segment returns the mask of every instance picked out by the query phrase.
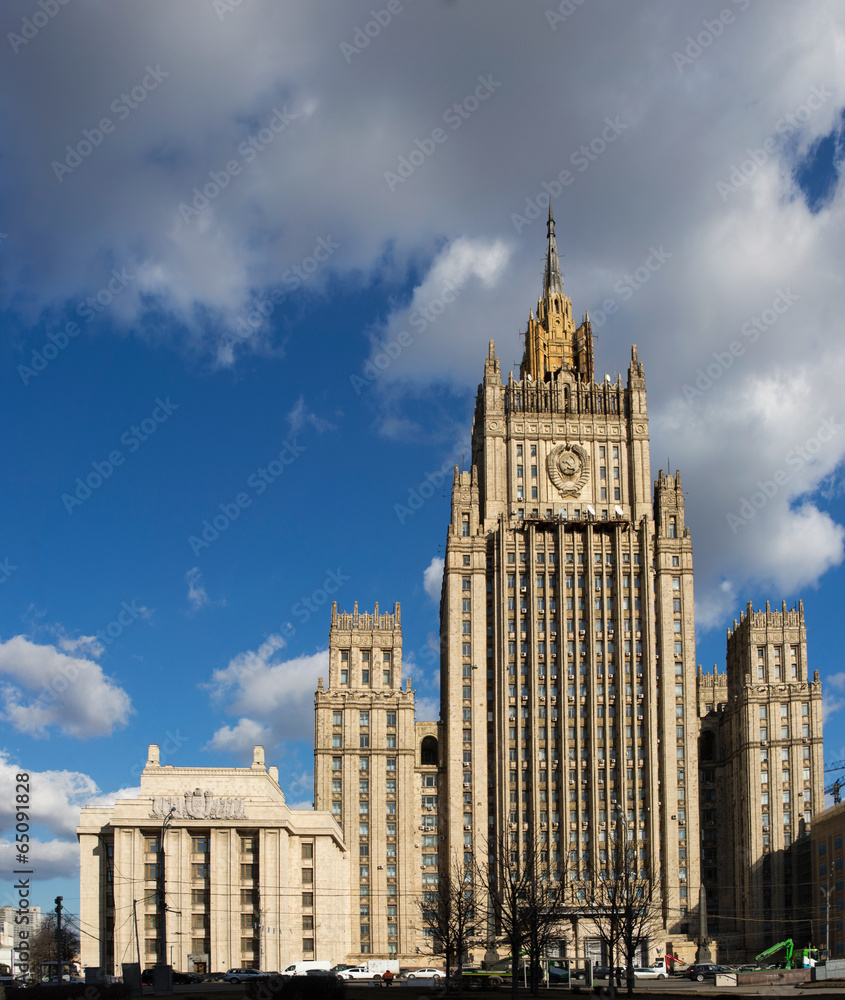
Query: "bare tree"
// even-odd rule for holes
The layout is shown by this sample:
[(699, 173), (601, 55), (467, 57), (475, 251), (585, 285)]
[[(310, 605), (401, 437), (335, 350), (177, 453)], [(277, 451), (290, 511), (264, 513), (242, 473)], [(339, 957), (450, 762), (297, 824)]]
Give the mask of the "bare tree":
[[(627, 995), (633, 995), (635, 957), (637, 949), (647, 937), (659, 911), (652, 898), (652, 881), (646, 860), (638, 858), (636, 842), (628, 839), (626, 824), (620, 819), (605, 848), (600, 847), (594, 878), (587, 886), (572, 887), (576, 897), (570, 901), (572, 908), (582, 916), (590, 919), (603, 943), (612, 971), (622, 957), (627, 968)], [(609, 981), (610, 997), (616, 995), (616, 978), (611, 970)]]
[(462, 864), (455, 856), (450, 867), (440, 872), (437, 886), (424, 890), (419, 905), (424, 928), (431, 931), (435, 953), (444, 955), (447, 976), (453, 966), (457, 967), (459, 980), (468, 946), (468, 939), (475, 934), (477, 908), (476, 891), (476, 873), (473, 865)]
[[(55, 962), (57, 955), (56, 926), (56, 917), (51, 913), (47, 913), (42, 918), (40, 929), (31, 940), (30, 947), (30, 975), (40, 980), (41, 970), (41, 964), (45, 962)], [(79, 954), (80, 942), (79, 935), (74, 926), (68, 922), (64, 922), (62, 927), (61, 958), (63, 962), (71, 961)], [(56, 974), (60, 975), (62, 970), (57, 970)]]
[(536, 997), (542, 976), (541, 961), (551, 940), (558, 936), (558, 928), (562, 920), (566, 893), (566, 883), (559, 868), (549, 865), (548, 844), (538, 843), (535, 839), (512, 846), (503, 835), (495, 841), (487, 863), (479, 868), (479, 880), (490, 900), (499, 936), (507, 946), (511, 957), (511, 976), (512, 996), (517, 996), (520, 955), (527, 950), (529, 959), (532, 992)]

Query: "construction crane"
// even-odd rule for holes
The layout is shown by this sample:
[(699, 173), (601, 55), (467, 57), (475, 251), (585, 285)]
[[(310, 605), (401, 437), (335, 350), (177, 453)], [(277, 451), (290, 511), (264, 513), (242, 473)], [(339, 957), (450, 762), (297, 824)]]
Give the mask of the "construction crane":
[[(832, 794), (834, 803), (838, 805), (841, 801), (841, 792), (843, 784), (843, 779), (837, 778), (833, 783), (824, 789), (825, 794)], [(845, 770), (845, 760), (839, 760), (826, 765), (824, 769), (825, 773)]]

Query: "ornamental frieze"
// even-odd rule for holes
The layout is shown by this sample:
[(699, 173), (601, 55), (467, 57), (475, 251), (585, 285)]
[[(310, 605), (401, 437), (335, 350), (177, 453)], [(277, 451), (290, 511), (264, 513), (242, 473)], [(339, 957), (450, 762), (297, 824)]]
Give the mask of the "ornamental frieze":
[(244, 797), (225, 797), (215, 796), (211, 791), (196, 789), (192, 791), (187, 791), (181, 796), (158, 796), (153, 798), (151, 816), (157, 818), (164, 819), (173, 811), (173, 818), (192, 819), (244, 819)]

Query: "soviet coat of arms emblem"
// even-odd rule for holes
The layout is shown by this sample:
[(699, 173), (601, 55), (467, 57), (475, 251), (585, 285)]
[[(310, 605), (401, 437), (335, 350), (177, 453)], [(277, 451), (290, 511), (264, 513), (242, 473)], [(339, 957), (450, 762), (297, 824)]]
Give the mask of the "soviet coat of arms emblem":
[(547, 458), (547, 472), (552, 482), (562, 496), (577, 496), (589, 480), (590, 472), (590, 460), (588, 452), (580, 444), (562, 444), (555, 447), (549, 454)]

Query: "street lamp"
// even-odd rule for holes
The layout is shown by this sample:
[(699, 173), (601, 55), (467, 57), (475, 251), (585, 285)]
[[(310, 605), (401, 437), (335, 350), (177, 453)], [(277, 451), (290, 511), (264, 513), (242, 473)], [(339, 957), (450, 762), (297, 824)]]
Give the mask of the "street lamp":
[(161, 933), (160, 942), (161, 946), (160, 955), (160, 965), (167, 966), (166, 917), (165, 878), (165, 834), (170, 825), (176, 808), (172, 806), (162, 822), (159, 846), (159, 866), (158, 870), (159, 880), (159, 904), (161, 927)]
[(830, 903), (829, 899), (830, 887), (828, 874), (828, 883), (824, 886), (820, 886), (820, 892), (825, 898), (825, 931), (826, 937), (825, 958), (826, 962), (829, 958), (829, 944), (830, 912)]

